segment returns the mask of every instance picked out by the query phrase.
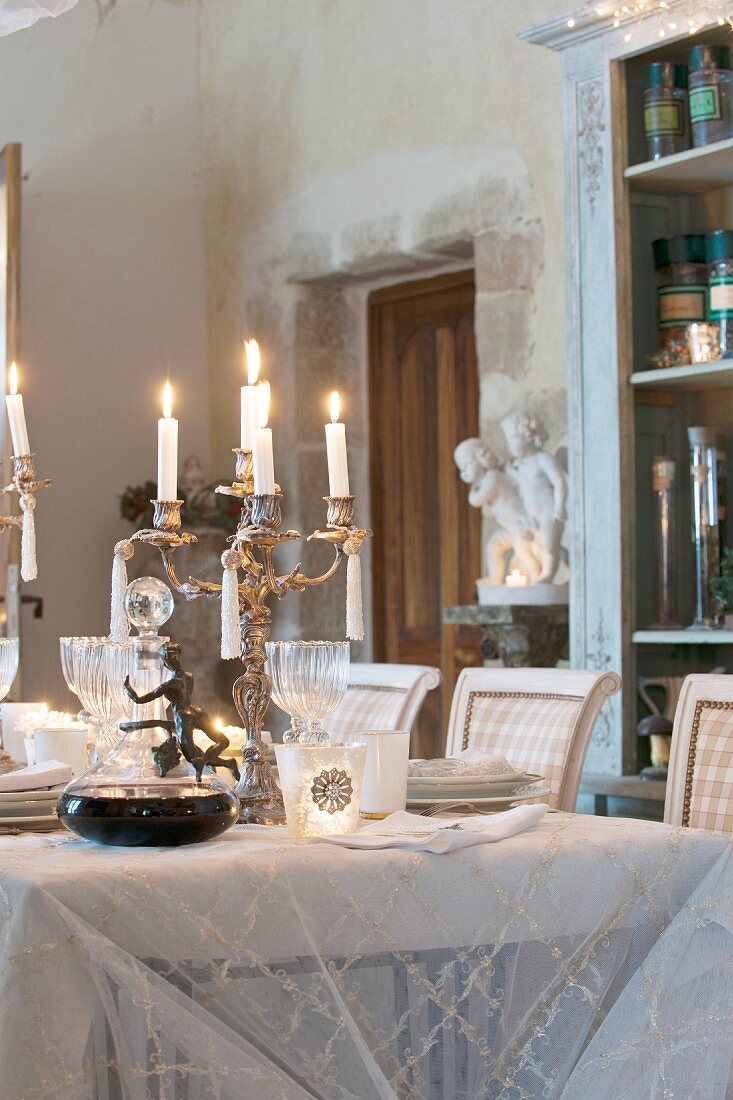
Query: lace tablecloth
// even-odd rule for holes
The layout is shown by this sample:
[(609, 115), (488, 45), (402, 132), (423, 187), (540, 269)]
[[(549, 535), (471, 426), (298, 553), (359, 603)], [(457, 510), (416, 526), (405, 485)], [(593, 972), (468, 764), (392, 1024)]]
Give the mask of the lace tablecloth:
[(725, 1097), (733, 1049), (733, 848), (724, 837), (650, 823), (552, 814), (530, 833), (445, 856), (400, 851), (362, 852), (293, 841), (271, 831), (237, 828), (218, 841), (188, 849), (103, 849), (60, 834), (0, 839), (0, 1096), (5, 1100), (67, 1100), (71, 1098), (223, 1100), (466, 1100), (533, 1097), (600, 1098)]

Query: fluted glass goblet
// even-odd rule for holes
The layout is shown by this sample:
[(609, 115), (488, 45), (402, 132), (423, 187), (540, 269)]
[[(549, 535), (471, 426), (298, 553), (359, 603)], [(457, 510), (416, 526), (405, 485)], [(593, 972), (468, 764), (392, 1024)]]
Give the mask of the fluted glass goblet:
[(19, 661), (19, 639), (15, 638), (0, 638), (0, 701), (6, 697), (11, 687), (17, 673)]
[(273, 699), (278, 706), (291, 716), (291, 727), (284, 737), (285, 742), (317, 743), (326, 744), (331, 740), (323, 725), (324, 719), (335, 710), (344, 697), (348, 684), (350, 649), (348, 642), (309, 641), (267, 643), (267, 668), (273, 682)]
[[(131, 703), (122, 686), (125, 677), (132, 669), (132, 642), (95, 638), (77, 638), (71, 648), (72, 660), (71, 671), (72, 679), (83, 708), (88, 711), (99, 724), (99, 731), (92, 750), (91, 763), (96, 763), (115, 747), (119, 739), (118, 723), (124, 717), (129, 716)], [(114, 672), (114, 683), (110, 682), (110, 662), (113, 651), (117, 662)], [(118, 676), (123, 670), (122, 680), (118, 683)]]

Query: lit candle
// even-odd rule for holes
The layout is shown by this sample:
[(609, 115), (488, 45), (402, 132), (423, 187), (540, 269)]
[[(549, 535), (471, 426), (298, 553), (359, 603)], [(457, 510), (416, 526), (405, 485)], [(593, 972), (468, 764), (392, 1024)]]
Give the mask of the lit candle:
[(325, 425), (329, 479), (329, 492), (331, 497), (345, 497), (350, 496), (345, 431), (345, 425), (339, 422), (340, 403), (338, 391), (333, 391), (330, 398), (330, 409), (331, 423)]
[(260, 387), (254, 387), (258, 393), (258, 421), (261, 426), (255, 429), (253, 443), (253, 463), (254, 493), (258, 495), (271, 495), (275, 493), (274, 467), (272, 437), (272, 430), (266, 426), (269, 413), (269, 401), (270, 391), (269, 384), (265, 383)]
[(248, 451), (253, 451), (254, 434), (261, 422), (260, 409), (260, 393), (257, 384), (260, 365), (260, 353), (258, 344), (256, 340), (246, 340), (245, 345), (248, 384), (241, 387), (241, 416), (240, 449)]
[(9, 372), (9, 385), (10, 393), (6, 395), (6, 405), (9, 419), (13, 450), (13, 454), (17, 457), (30, 454), (30, 447), (24, 410), (22, 394), (18, 393), (18, 370), (15, 362), (12, 361)]
[(161, 501), (172, 501), (177, 499), (178, 420), (172, 417), (172, 391), (170, 382), (166, 382), (163, 392), (163, 417), (158, 420), (158, 482), (157, 499)]
[(527, 577), (520, 572), (519, 570), (515, 569), (506, 577), (506, 586), (511, 587), (523, 587), (527, 585)]

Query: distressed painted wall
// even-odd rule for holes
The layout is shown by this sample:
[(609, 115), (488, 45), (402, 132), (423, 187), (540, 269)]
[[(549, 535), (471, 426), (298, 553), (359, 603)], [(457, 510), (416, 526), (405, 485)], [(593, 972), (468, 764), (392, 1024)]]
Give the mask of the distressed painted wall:
[[(365, 296), (373, 286), (475, 262), (482, 430), (501, 450), (500, 419), (512, 409), (523, 408), (542, 413), (554, 448), (565, 436), (565, 357), (562, 132), (559, 59), (516, 40), (518, 28), (564, 11), (565, 1), (535, 0), (514, 6), (495, 0), (299, 0), (211, 0), (204, 5), (203, 64), (207, 175), (208, 310), (213, 422), (219, 459), (236, 436), (236, 406), (230, 397), (242, 376), (240, 340), (253, 332), (263, 344), (277, 402), (273, 409), (277, 473), (289, 494), (288, 521), (309, 530), (321, 520), (327, 473), (322, 439), (326, 394), (337, 384), (345, 393), (351, 467), (363, 517), (366, 512)], [(337, 635), (341, 626), (341, 592), (333, 585), (328, 591), (291, 600), (278, 629)]]
[(22, 308), (23, 382), (30, 435), (41, 474), (54, 477), (54, 488), (43, 493), (36, 510), (40, 577), (27, 590), (44, 597), (44, 618), (37, 621), (24, 612), (24, 696), (74, 705), (62, 681), (58, 652), (58, 635), (104, 633), (108, 630), (110, 553), (115, 542), (127, 529), (119, 518), (118, 496), (126, 485), (156, 476), (155, 429), (162, 383), (168, 372), (175, 378), (182, 454), (193, 450), (208, 458), (203, 197), (199, 87), (199, 4), (194, 2), (82, 0), (72, 12), (0, 40), (0, 142), (17, 141), (23, 145)]

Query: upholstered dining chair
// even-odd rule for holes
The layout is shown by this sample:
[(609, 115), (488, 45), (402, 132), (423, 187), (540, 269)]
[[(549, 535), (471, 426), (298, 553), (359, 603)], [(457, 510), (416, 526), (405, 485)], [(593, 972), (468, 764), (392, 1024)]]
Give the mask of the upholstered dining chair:
[(549, 805), (570, 812), (574, 811), (583, 764), (596, 722), (605, 700), (621, 688), (621, 679), (615, 672), (547, 668), (470, 668), (460, 672), (453, 696), (446, 747), (446, 757), (469, 747), (482, 747), (506, 757), (511, 765), (545, 776), (551, 791)]
[(410, 731), (427, 693), (440, 685), (443, 676), (437, 667), (402, 664), (352, 663), (349, 672), (349, 683), (345, 697), (339, 706), (325, 721), (333, 741), (359, 730), (374, 729), (401, 729)]
[(664, 821), (671, 824), (688, 826), (733, 834), (733, 675), (695, 674), (687, 677), (682, 687), (675, 715), (665, 802)]

